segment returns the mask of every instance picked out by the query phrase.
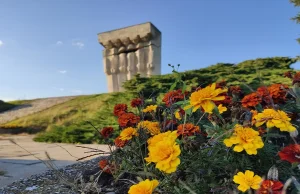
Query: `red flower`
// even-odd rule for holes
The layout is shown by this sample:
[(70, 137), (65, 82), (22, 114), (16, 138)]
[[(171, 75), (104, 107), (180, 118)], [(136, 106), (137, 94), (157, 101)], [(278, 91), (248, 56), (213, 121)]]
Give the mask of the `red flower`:
[(115, 169), (115, 165), (109, 164), (109, 162), (107, 160), (103, 159), (104, 160), (100, 160), (99, 165), (100, 167), (103, 171), (104, 172), (111, 174)]
[(125, 146), (128, 141), (126, 140), (121, 140), (120, 137), (121, 136), (118, 137), (114, 140), (115, 146), (121, 148)]
[(267, 87), (263, 86), (262, 86), (257, 89), (257, 93), (262, 99), (265, 103), (270, 104), (272, 96), (271, 98), (271, 96), (269, 92)]
[(267, 132), (263, 127), (259, 127), (258, 130), (260, 136), (261, 136)]
[(166, 93), (162, 101), (165, 102), (166, 106), (170, 107), (173, 104), (179, 101), (180, 101), (184, 100), (184, 96), (188, 94), (188, 92), (182, 93), (183, 92), (179, 89), (180, 90), (169, 91), (171, 92)]
[(224, 97), (225, 97), (225, 99), (220, 101), (214, 101), (215, 105), (217, 106), (221, 104), (223, 105), (227, 105), (231, 104), (232, 100), (232, 97), (231, 97), (226, 94)]
[(242, 92), (240, 86), (230, 86), (229, 91), (233, 94), (238, 95)]
[(125, 104), (116, 104), (114, 108), (114, 115), (118, 117), (127, 111), (127, 105)]
[(195, 135), (196, 133), (200, 133), (200, 129), (199, 126), (196, 126), (190, 123), (185, 123), (187, 124), (180, 124), (177, 128), (177, 133), (178, 135), (189, 136)]
[(118, 122), (121, 127), (132, 127), (137, 124), (140, 120), (140, 117), (130, 112), (131, 113), (125, 113), (120, 115), (118, 119)]
[(100, 133), (103, 138), (107, 138), (113, 133), (114, 129), (111, 127), (104, 127), (100, 132)]
[(300, 83), (300, 72), (298, 72), (294, 75), (292, 84), (294, 85), (296, 83)]
[(283, 184), (279, 181), (265, 180), (264, 180), (261, 185), (260, 189), (258, 190), (258, 194), (280, 194), (282, 193), (281, 189), (283, 188)]
[(285, 160), (291, 163), (298, 162), (300, 162), (300, 145), (298, 144), (291, 144), (291, 145), (284, 147), (279, 153), (279, 157), (280, 155), (281, 160)]
[(293, 72), (289, 71), (284, 73), (284, 77), (291, 78), (292, 80), (293, 75), (292, 77), (292, 73)]
[(225, 80), (223, 80), (221, 81), (216, 83), (216, 89), (225, 87), (226, 85), (227, 84)]
[[(164, 128), (167, 129), (176, 129), (177, 125), (177, 124), (176, 120), (166, 120)], [(164, 126), (164, 121), (163, 124)]]
[(261, 96), (260, 96), (255, 92), (250, 94), (249, 94), (244, 97), (241, 102), (242, 102), (242, 106), (245, 107), (254, 107), (260, 103), (261, 103), (262, 99), (261, 100)]
[(131, 104), (131, 105), (133, 108), (141, 106), (143, 104), (143, 100), (140, 98), (134, 98), (136, 99), (132, 99)]

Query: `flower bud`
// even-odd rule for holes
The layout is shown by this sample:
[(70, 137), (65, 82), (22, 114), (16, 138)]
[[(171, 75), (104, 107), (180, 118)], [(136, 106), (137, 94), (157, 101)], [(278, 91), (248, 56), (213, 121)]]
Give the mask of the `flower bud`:
[(298, 130), (296, 130), (291, 132), (290, 131), (290, 136), (294, 138), (296, 138), (298, 135)]
[(269, 170), (267, 176), (268, 180), (273, 180), (277, 181), (278, 179), (278, 169), (274, 166), (272, 166)]

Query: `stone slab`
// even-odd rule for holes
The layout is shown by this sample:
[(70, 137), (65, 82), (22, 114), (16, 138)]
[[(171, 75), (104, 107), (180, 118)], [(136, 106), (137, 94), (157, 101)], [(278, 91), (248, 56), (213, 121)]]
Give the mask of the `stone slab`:
[[(151, 22), (147, 22), (145, 23), (139, 24), (127, 27), (117, 29), (100, 33), (98, 33), (98, 40), (101, 45), (105, 47), (106, 47), (107, 42), (112, 41), (112, 42), (116, 42), (117, 40), (126, 41), (127, 38), (131, 39), (131, 40), (136, 38), (138, 36), (142, 38), (142, 37), (146, 37), (150, 34), (152, 35), (150, 36), (156, 37), (160, 35), (161, 33)], [(156, 46), (160, 46), (162, 45), (158, 45)]]
[[(33, 142), (33, 136), (25, 135), (23, 136), (20, 135), (16, 136), (0, 136), (0, 171), (6, 171), (5, 176), (0, 176), (0, 187), (2, 187), (20, 179), (21, 178), (26, 178), (32, 175), (42, 173), (49, 169), (44, 163), (37, 159), (38, 158), (42, 160), (49, 160), (44, 152), (47, 152), (54, 164), (59, 168), (76, 163), (77, 159), (88, 155), (87, 151), (90, 150), (79, 147), (73, 144), (68, 144), (58, 143), (60, 144), (43, 143)], [(109, 149), (107, 145), (90, 144), (81, 144), (79, 145), (91, 148), (98, 149), (108, 152)], [(16, 145), (9, 141), (9, 139), (13, 139), (20, 147)], [(92, 156), (94, 157), (87, 158), (82, 161), (88, 160), (98, 156)], [(23, 150), (26, 149), (27, 151)]]

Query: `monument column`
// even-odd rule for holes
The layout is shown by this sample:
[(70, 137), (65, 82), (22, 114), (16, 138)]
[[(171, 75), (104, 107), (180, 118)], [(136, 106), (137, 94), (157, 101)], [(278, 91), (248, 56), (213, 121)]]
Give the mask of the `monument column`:
[(161, 33), (154, 25), (149, 22), (141, 24), (119, 29), (101, 33), (98, 34), (98, 42), (104, 47), (103, 56), (104, 71), (107, 77), (108, 92), (114, 92), (123, 91), (122, 84), (126, 81), (132, 79), (136, 74), (140, 74), (141, 77), (149, 77), (152, 75), (157, 75), (161, 74)]
[(120, 63), (119, 67), (118, 84), (118, 91), (123, 91), (122, 85), (127, 79), (127, 71), (128, 73), (127, 66), (127, 54), (125, 53), (126, 49), (125, 47), (121, 47), (119, 50), (119, 65)]

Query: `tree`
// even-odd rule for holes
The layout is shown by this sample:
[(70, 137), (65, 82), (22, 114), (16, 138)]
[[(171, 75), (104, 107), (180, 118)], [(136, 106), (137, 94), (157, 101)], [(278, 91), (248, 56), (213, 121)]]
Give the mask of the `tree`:
[[(300, 13), (299, 13), (294, 17), (293, 16), (292, 20), (296, 21), (296, 23), (300, 24)], [(290, 0), (290, 2), (294, 4), (295, 7), (300, 7), (300, 0)], [(300, 38), (299, 38), (297, 40), (300, 44)]]

